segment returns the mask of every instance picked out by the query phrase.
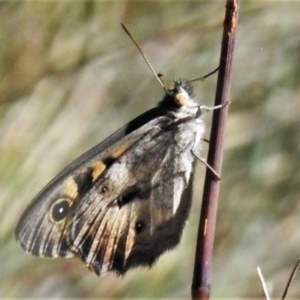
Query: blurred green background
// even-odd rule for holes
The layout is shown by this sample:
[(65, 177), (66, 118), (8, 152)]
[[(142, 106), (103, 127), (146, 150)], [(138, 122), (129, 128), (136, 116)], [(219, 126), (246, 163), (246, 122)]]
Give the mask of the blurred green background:
[[(163, 255), (152, 269), (138, 269), (130, 271), (122, 279), (110, 273), (100, 278), (89, 272), (78, 259), (39, 259), (26, 254), (19, 248), (14, 238), (14, 228), (23, 210), (44, 185), (76, 157), (102, 140), (134, 117), (155, 105), (164, 93), (133, 44), (121, 28), (120, 23), (124, 22), (138, 41), (157, 72), (163, 73), (166, 83), (171, 86), (173, 78), (181, 77), (190, 79), (207, 74), (218, 66), (225, 1), (215, 1), (111, 2), (44, 2), (40, 1), (0, 2), (0, 193), (0, 297), (81, 298), (172, 298), (189, 299), (193, 268), (196, 235), (205, 170), (203, 164), (197, 164), (193, 208), (181, 244), (174, 250)], [(256, 269), (257, 265), (261, 267), (271, 295), (276, 298), (281, 295), (291, 270), (300, 254), (300, 113), (300, 17), (300, 1), (242, 1), (236, 44), (229, 115), (226, 131), (225, 150), (212, 277), (212, 298), (250, 298), (263, 296)], [(201, 104), (213, 105), (216, 80), (215, 75), (202, 82), (195, 82), (195, 95)], [(300, 298), (300, 273), (289, 291), (291, 297)], [(211, 113), (205, 116), (209, 136)], [(205, 146), (202, 155), (206, 156), (207, 146)]]

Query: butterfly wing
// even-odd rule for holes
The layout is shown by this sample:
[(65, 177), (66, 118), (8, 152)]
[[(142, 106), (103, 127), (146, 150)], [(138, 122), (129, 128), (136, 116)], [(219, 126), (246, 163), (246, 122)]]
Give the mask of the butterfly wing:
[(123, 274), (130, 268), (140, 265), (151, 265), (161, 253), (173, 247), (179, 242), (191, 203), (191, 187), (194, 158), (191, 151), (195, 143), (195, 132), (198, 126), (193, 119), (175, 121), (157, 108), (145, 113), (125, 126), (109, 138), (79, 158), (48, 184), (25, 211), (18, 224), (16, 231), (17, 239), (23, 248), (34, 255), (52, 257), (61, 256), (68, 257), (75, 255), (79, 257), (98, 275), (110, 270)]
[[(78, 158), (53, 179), (33, 200), (23, 213), (17, 225), (15, 232), (16, 238), (22, 248), (33, 255), (49, 257), (53, 258), (59, 256), (68, 257), (73, 256), (73, 252), (71, 248), (72, 243), (70, 233), (70, 225), (72, 222), (72, 215), (77, 202), (82, 200), (79, 192), (81, 192), (93, 185), (93, 180), (104, 171), (108, 163), (107, 158), (112, 158), (120, 155), (131, 147), (134, 143), (138, 141), (143, 132), (144, 126), (152, 120), (153, 124), (161, 120), (163, 113), (160, 109), (155, 108), (146, 112), (130, 122), (105, 140)], [(85, 178), (85, 186), (78, 185), (76, 181), (82, 182), (81, 178)]]
[(173, 126), (166, 128), (153, 127), (127, 152), (118, 157), (100, 177), (89, 192), (88, 190), (76, 207), (71, 231), (73, 246), (76, 252), (89, 267), (99, 275), (109, 270), (114, 270), (118, 273), (123, 274), (130, 268), (140, 265), (151, 265), (162, 253), (178, 244), (191, 205), (191, 172), (193, 168), (193, 157), (190, 151), (194, 143), (191, 138), (182, 150), (177, 144), (178, 128)]

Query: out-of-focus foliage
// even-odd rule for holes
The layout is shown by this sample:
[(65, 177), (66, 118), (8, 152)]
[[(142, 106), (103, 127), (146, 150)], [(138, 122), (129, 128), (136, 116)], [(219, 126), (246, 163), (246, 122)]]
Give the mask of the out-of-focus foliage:
[[(0, 202), (0, 296), (7, 298), (18, 297), (85, 298), (118, 297), (122, 298), (143, 297), (189, 298), (192, 275), (196, 233), (205, 168), (199, 164), (194, 191), (195, 197), (190, 219), (180, 246), (161, 257), (152, 270), (140, 269), (131, 271), (121, 279), (110, 273), (99, 278), (87, 270), (81, 262), (75, 259), (38, 259), (25, 254), (16, 244), (13, 231), (20, 214), (39, 190), (67, 164), (134, 117), (153, 106), (160, 100), (163, 92), (132, 43), (120, 27), (120, 22), (124, 22), (138, 41), (157, 72), (163, 72), (166, 83), (171, 84), (174, 77), (193, 78), (205, 75), (218, 66), (225, 2), (216, 1), (112, 2), (39, 2), (35, 1), (3, 2), (0, 6)], [(256, 270), (257, 265), (261, 266), (272, 296), (280, 296), (290, 272), (300, 253), (300, 107), (300, 17), (300, 1), (242, 1), (235, 52), (231, 102), (226, 133), (226, 143), (216, 238), (212, 287), (212, 296), (220, 298), (238, 298), (263, 296)], [(208, 106), (213, 104), (216, 75), (194, 85), (197, 99)], [(290, 296), (300, 297), (299, 274), (290, 290)], [(206, 115), (208, 137), (211, 114)]]

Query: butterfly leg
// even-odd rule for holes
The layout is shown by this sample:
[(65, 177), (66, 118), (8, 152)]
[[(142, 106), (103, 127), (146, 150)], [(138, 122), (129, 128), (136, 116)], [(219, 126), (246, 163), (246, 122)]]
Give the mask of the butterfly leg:
[(209, 144), (211, 142), (209, 140), (205, 138), (201, 138), (203, 141)]
[(209, 111), (213, 110), (220, 109), (228, 105), (230, 102), (226, 102), (226, 103), (211, 107), (210, 107), (203, 105), (200, 106), (200, 110), (204, 110)]
[(195, 157), (199, 160), (212, 172), (216, 179), (216, 180), (220, 180), (220, 177), (218, 173), (217, 175), (217, 173), (207, 162), (196, 153), (194, 149), (192, 149), (192, 152)]

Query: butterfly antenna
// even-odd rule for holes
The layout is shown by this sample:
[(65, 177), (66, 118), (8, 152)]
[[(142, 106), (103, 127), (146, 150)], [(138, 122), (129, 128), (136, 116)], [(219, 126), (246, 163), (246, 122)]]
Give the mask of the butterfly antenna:
[(166, 88), (165, 82), (164, 82), (163, 78), (163, 74), (159, 73), (157, 75), (159, 78), (163, 86), (163, 87), (167, 93), (168, 95), (169, 93), (169, 92)]
[(220, 67), (219, 65), (215, 70), (202, 77), (196, 78), (188, 81), (191, 82), (197, 81), (199, 80), (203, 80), (208, 77), (212, 75), (218, 71)]
[(143, 52), (140, 47), (131, 34), (122, 22), (121, 25), (126, 33), (130, 38), (136, 46), (139, 51), (150, 69), (163, 88), (166, 92), (167, 93), (169, 93), (165, 85), (163, 80), (162, 79), (162, 74), (159, 73), (159, 74), (156, 73), (149, 61)]

